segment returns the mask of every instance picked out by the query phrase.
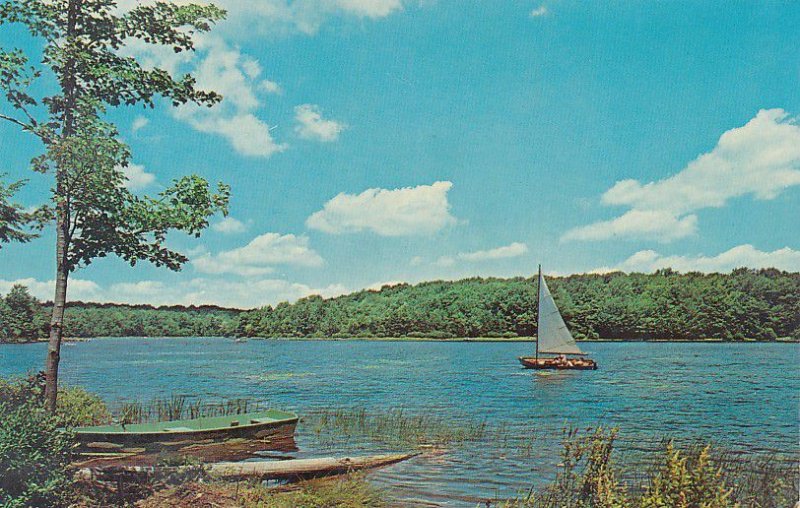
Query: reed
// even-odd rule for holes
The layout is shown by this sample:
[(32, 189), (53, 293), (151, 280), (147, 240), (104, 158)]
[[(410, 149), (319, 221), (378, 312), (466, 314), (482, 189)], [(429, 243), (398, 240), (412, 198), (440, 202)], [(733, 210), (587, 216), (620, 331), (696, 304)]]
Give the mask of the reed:
[(189, 397), (182, 395), (172, 395), (164, 398), (155, 398), (145, 402), (137, 401), (130, 401), (121, 403), (114, 412), (119, 422), (125, 424), (145, 423), (207, 417), (225, 416), (258, 411), (268, 409), (269, 405), (264, 401), (258, 401), (246, 398), (234, 398), (206, 401), (198, 397)]
[(372, 441), (391, 445), (414, 446), (442, 446), (485, 439), (488, 435), (487, 424), (483, 421), (469, 420), (456, 424), (451, 420), (428, 414), (410, 414), (403, 409), (391, 410), (383, 412), (369, 412), (364, 408), (314, 411), (303, 418), (304, 425), (308, 427), (323, 441), (326, 436), (338, 439), (343, 437), (350, 438), (366, 438)]

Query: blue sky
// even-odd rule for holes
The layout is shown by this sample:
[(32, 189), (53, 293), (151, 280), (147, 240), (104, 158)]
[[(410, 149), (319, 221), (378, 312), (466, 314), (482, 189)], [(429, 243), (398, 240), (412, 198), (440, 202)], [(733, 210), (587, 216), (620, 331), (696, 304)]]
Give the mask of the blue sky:
[[(548, 273), (561, 274), (601, 270), (651, 271), (668, 265), (680, 270), (727, 271), (737, 266), (770, 266), (800, 271), (800, 30), (800, 4), (793, 2), (492, 2), (484, 0), (260, 0), (220, 0), (230, 18), (201, 40), (194, 58), (176, 58), (171, 52), (134, 45), (127, 50), (148, 64), (197, 75), (202, 85), (222, 92), (226, 99), (215, 110), (126, 108), (109, 112), (134, 154), (128, 185), (137, 192), (156, 192), (174, 177), (191, 171), (233, 185), (231, 219), (218, 219), (200, 240), (173, 235), (168, 244), (189, 254), (192, 261), (179, 273), (107, 259), (74, 273), (70, 298), (147, 303), (210, 303), (251, 307), (317, 293), (327, 296), (389, 282), (484, 276), (532, 275), (540, 262)], [(0, 251), (0, 292), (22, 280), (41, 298), (48, 298), (53, 274), (52, 231), (30, 244), (5, 246)], [(9, 125), (0, 125), (0, 171), (31, 180), (19, 197), (26, 206), (43, 202), (50, 182), (26, 169), (37, 144)], [(18, 32), (2, 27), (0, 44), (37, 47)]]

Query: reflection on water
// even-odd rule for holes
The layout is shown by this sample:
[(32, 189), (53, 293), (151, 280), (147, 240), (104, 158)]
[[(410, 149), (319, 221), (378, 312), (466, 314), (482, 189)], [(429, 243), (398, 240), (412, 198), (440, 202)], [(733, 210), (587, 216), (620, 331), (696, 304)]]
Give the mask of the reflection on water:
[[(550, 479), (558, 462), (559, 443), (564, 426), (617, 425), (621, 430), (620, 445), (626, 454), (657, 446), (661, 437), (673, 436), (685, 441), (708, 440), (735, 451), (799, 453), (797, 412), (800, 405), (799, 347), (795, 344), (585, 343), (601, 367), (596, 371), (525, 371), (516, 358), (530, 351), (529, 343), (492, 343), (264, 341), (252, 340), (238, 345), (227, 339), (103, 339), (63, 349), (61, 378), (68, 384), (81, 385), (104, 396), (112, 404), (125, 400), (144, 400), (176, 394), (197, 395), (208, 401), (220, 397), (249, 397), (300, 413), (335, 407), (362, 407), (374, 411), (402, 408), (411, 413), (430, 412), (457, 422), (467, 419), (483, 421), (503, 432), (487, 443), (450, 446), (375, 474), (374, 478), (402, 497), (455, 506), (473, 506), (471, 499), (513, 495)], [(391, 447), (355, 437), (322, 443), (314, 431), (301, 425), (298, 431), (299, 456), (352, 452), (395, 451)], [(0, 347), (0, 375), (21, 374), (39, 367), (45, 357), (45, 344)]]

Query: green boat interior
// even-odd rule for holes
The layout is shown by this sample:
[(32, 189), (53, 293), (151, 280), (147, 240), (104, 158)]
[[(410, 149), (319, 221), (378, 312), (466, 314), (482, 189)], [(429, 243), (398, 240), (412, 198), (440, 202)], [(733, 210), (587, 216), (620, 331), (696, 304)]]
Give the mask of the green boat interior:
[(75, 428), (75, 433), (141, 433), (190, 432), (211, 430), (270, 423), (290, 422), (298, 418), (296, 414), (289, 412), (277, 410), (264, 411), (242, 414), (181, 420), (135, 424), (122, 425), (117, 424)]

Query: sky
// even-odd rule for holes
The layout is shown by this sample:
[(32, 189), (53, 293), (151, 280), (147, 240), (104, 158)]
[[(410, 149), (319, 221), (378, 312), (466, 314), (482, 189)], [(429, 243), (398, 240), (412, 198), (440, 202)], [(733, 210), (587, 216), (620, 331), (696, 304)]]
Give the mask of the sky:
[[(392, 283), (480, 276), (531, 276), (541, 262), (545, 273), (555, 275), (616, 270), (650, 272), (668, 266), (680, 271), (726, 272), (741, 266), (800, 270), (800, 2), (626, 2), (437, 0), (217, 0), (229, 17), (198, 40), (195, 54), (176, 56), (171, 50), (132, 43), (124, 51), (147, 65), (196, 76), (200, 85), (226, 97), (216, 108), (173, 107), (160, 101), (154, 109), (122, 108), (108, 112), (134, 153), (127, 184), (135, 193), (158, 193), (175, 177), (192, 172), (233, 186), (229, 217), (216, 217), (200, 239), (173, 234), (167, 243), (191, 258), (181, 272), (105, 258), (72, 274), (69, 299), (154, 304), (211, 304), (250, 308), (314, 294), (331, 296)], [(39, 240), (0, 248), (0, 294), (23, 282), (41, 299), (52, 299), (54, 233), (48, 229)], [(17, 200), (29, 207), (46, 202), (51, 176), (31, 173), (28, 162), (41, 147), (10, 124), (0, 124), (0, 173), (30, 181)], [(19, 46), (34, 54), (40, 46), (14, 27), (0, 27), (0, 47)], [(121, 0), (120, 10), (151, 0)]]

